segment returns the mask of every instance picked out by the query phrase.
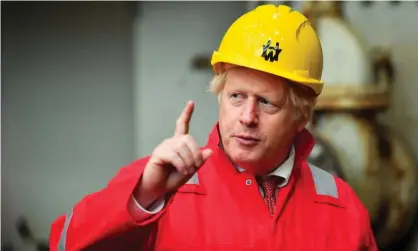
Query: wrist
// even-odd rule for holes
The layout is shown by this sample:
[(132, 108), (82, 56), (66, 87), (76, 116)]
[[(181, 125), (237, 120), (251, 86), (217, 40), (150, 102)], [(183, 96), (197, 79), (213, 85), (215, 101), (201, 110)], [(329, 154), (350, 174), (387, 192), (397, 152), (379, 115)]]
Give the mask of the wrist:
[(146, 208), (150, 207), (155, 201), (163, 195), (162, 193), (158, 193), (154, 191), (152, 191), (143, 186), (142, 177), (133, 191), (133, 196), (138, 203), (139, 204), (143, 207)]

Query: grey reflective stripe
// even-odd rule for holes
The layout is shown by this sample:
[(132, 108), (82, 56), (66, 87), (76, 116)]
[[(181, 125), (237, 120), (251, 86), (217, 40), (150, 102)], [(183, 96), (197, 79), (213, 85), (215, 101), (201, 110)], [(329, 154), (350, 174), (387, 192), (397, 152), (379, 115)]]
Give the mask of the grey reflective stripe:
[(338, 192), (336, 183), (334, 177), (329, 173), (311, 164), (309, 164), (313, 178), (314, 184), (315, 184), (316, 192), (319, 195), (325, 195), (330, 196), (336, 198), (338, 198)]
[(58, 251), (65, 251), (66, 249), (66, 240), (68, 228), (73, 214), (72, 210), (71, 213), (67, 214), (66, 218), (61, 234), (58, 246)]
[(187, 182), (186, 184), (191, 184), (198, 185), (199, 183), (199, 181), (197, 173), (195, 173)]

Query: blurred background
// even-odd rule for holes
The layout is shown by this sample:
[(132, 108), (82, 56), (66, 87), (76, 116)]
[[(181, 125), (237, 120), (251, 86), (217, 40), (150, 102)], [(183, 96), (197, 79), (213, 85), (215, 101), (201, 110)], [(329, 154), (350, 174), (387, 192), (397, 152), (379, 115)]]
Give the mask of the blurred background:
[[(46, 250), (50, 225), (55, 218), (71, 209), (83, 196), (103, 188), (122, 166), (150, 153), (157, 144), (172, 133), (175, 121), (188, 99), (196, 100), (196, 109), (192, 120), (191, 133), (202, 146), (205, 142), (208, 134), (217, 119), (217, 100), (206, 90), (212, 75), (209, 60), (212, 51), (217, 49), (224, 33), (232, 22), (245, 12), (264, 2), (3, 2), (1, 4), (1, 127), (1, 250)], [(324, 48), (324, 78), (326, 85), (310, 128), (318, 140), (309, 160), (345, 179), (356, 191), (369, 210), (377, 239), (383, 250), (418, 251), (417, 205), (418, 195), (418, 167), (416, 163), (418, 155), (418, 2), (375, 1), (329, 2), (287, 2), (285, 3), (305, 13), (317, 30)], [(272, 1), (277, 5), (284, 1)]]

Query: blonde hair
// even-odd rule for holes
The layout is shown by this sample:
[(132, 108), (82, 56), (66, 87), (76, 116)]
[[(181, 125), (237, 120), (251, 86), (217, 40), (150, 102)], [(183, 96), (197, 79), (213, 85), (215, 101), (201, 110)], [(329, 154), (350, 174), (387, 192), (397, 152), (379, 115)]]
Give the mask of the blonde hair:
[[(313, 110), (316, 104), (316, 100), (317, 96), (315, 94), (311, 89), (300, 84), (294, 83), (288, 80), (285, 81), (288, 83), (287, 93), (287, 98), (286, 103), (290, 102), (290, 103), (294, 109), (294, 118), (295, 122), (308, 121), (312, 119)], [(213, 93), (218, 96), (218, 101), (220, 101), (220, 95), (226, 83), (227, 71), (223, 71), (223, 72), (214, 76), (210, 83), (208, 91)]]

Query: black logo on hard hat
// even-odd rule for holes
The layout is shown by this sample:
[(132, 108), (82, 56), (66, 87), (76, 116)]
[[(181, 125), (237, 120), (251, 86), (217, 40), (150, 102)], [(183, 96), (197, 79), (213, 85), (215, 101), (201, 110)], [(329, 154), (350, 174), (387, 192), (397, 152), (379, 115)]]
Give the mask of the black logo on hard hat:
[(276, 42), (276, 47), (270, 46), (271, 42), (271, 40), (267, 40), (269, 41), (264, 45), (263, 46), (263, 52), (261, 56), (267, 61), (273, 62), (274, 61), (278, 61), (278, 57), (282, 50), (282, 49), (279, 48), (279, 44), (280, 43)]

